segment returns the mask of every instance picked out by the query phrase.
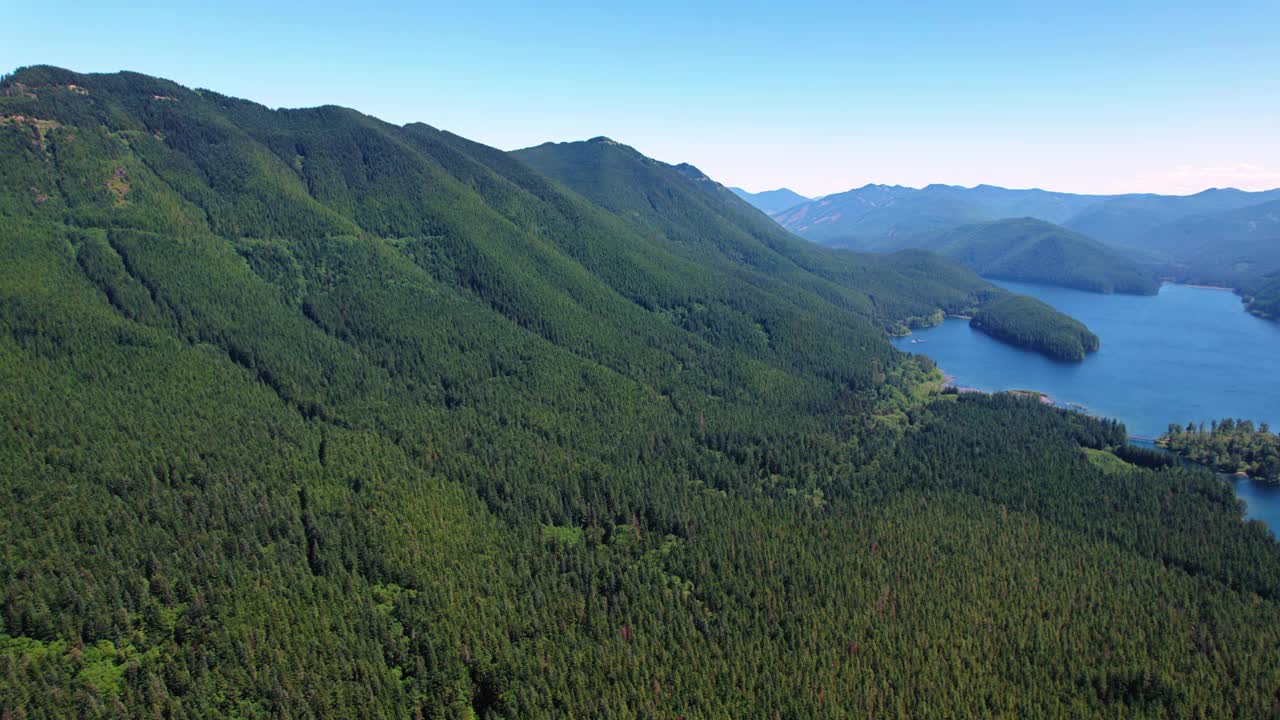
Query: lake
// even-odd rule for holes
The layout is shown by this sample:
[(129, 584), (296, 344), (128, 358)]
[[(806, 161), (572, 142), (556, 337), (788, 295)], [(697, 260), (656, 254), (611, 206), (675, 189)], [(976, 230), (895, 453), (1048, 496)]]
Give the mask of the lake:
[[(1056, 402), (1079, 404), (1090, 413), (1120, 419), (1134, 437), (1153, 438), (1165, 431), (1170, 423), (1205, 422), (1226, 417), (1245, 418), (1280, 428), (1280, 375), (1275, 367), (1280, 354), (1280, 325), (1246, 314), (1238, 296), (1227, 291), (1166, 283), (1156, 296), (1106, 295), (1042, 285), (993, 281), (1013, 291), (1031, 295), (1084, 322), (1101, 340), (1101, 349), (1080, 363), (1061, 362), (1002, 343), (970, 328), (967, 320), (949, 319), (942, 324), (893, 341), (897, 348), (930, 356), (957, 386), (989, 391), (1031, 389), (1046, 393)], [(1280, 489), (1238, 479), (1237, 494), (1249, 504), (1248, 515), (1262, 520), (1280, 534)]]

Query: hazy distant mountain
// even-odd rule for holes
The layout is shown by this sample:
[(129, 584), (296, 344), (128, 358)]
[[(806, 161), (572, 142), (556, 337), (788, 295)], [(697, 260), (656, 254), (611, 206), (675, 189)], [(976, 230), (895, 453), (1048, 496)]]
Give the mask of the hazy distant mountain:
[(913, 244), (945, 254), (982, 275), (1013, 280), (1051, 284), (1104, 293), (1155, 294), (1160, 284), (1154, 273), (1112, 248), (1078, 233), (1046, 221), (1025, 217), (964, 226), (919, 239)]
[(971, 188), (934, 184), (921, 189), (881, 185), (870, 185), (805, 203), (773, 216), (785, 227), (815, 242), (861, 250), (888, 250), (920, 246), (924, 240), (959, 227), (1025, 217), (1060, 224), (1080, 237), (1107, 245), (1165, 276), (1182, 280), (1220, 283), (1239, 288), (1266, 273), (1280, 268), (1280, 190), (1249, 192), (1233, 189), (1211, 189), (1191, 196), (1133, 195), (1108, 196), (1007, 189), (984, 184)]
[(1059, 224), (1098, 202), (1103, 196), (1054, 192), (1037, 189), (1010, 189), (985, 184), (969, 188), (959, 186), (934, 184), (925, 188), (922, 193), (941, 197), (950, 197), (973, 204), (986, 213), (999, 218), (1031, 217)]
[(871, 247), (886, 238), (903, 238), (943, 230), (961, 225), (1014, 217), (1028, 216), (1059, 223), (1098, 201), (1098, 197), (1034, 190), (1012, 190), (986, 185), (970, 188), (936, 184), (919, 189), (900, 186), (870, 185), (803, 204), (776, 216), (779, 222), (792, 231), (819, 242), (834, 242), (851, 247)]
[(1190, 216), (1151, 229), (1136, 240), (1138, 249), (1161, 253), (1170, 258), (1167, 262), (1168, 273), (1185, 280), (1237, 286), (1248, 285), (1252, 279), (1280, 269), (1280, 198), (1266, 203), (1221, 212)]
[[(1280, 200), (1280, 190), (1249, 192), (1229, 188), (1208, 190), (1190, 196), (1132, 195), (1105, 198), (1063, 223), (1067, 227), (1109, 244), (1157, 255), (1176, 255), (1180, 248), (1163, 245), (1160, 241), (1161, 234), (1152, 232), (1164, 226), (1192, 216), (1207, 216), (1262, 204), (1274, 200)], [(1203, 223), (1199, 225), (1202, 232), (1209, 228)]]
[(775, 219), (786, 228), (812, 240), (851, 247), (861, 247), (882, 239), (916, 235), (964, 224), (996, 218), (973, 204), (957, 198), (951, 193), (934, 191), (939, 185), (922, 190), (900, 186), (868, 185), (861, 188), (811, 201), (776, 215)]
[(810, 199), (787, 188), (783, 188), (755, 193), (750, 192), (738, 187), (728, 188), (739, 197), (767, 214), (771, 215), (808, 201)]

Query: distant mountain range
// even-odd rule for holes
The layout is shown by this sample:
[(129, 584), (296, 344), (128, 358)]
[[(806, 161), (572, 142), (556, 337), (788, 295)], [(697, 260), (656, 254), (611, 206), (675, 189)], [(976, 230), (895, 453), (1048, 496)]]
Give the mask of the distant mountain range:
[(779, 223), (796, 233), (816, 241), (853, 247), (895, 238), (912, 238), (923, 233), (948, 229), (955, 226), (1015, 217), (1032, 217), (1059, 224), (1099, 201), (1101, 197), (1048, 192), (1040, 190), (1012, 190), (986, 185), (969, 188), (936, 184), (920, 189), (901, 186), (870, 185), (800, 204), (774, 216)]
[(809, 201), (810, 199), (787, 188), (783, 188), (755, 193), (750, 192), (738, 187), (728, 188), (736, 195), (767, 214), (771, 215)]
[[(1051, 192), (1037, 189), (1018, 190), (982, 185), (971, 188), (934, 184), (921, 189), (884, 185), (867, 186), (805, 202), (773, 215), (775, 220), (791, 231), (822, 244), (860, 250), (888, 251), (912, 247), (934, 247), (955, 256), (955, 252), (938, 247), (939, 238), (951, 237), (958, 227), (974, 228), (1012, 218), (1032, 219), (1061, 226), (1055, 232), (1040, 226), (1035, 233), (1049, 233), (1074, 246), (1073, 259), (1084, 263), (1084, 248), (1092, 247), (1087, 266), (1117, 268), (1116, 257), (1126, 256), (1126, 268), (1137, 263), (1146, 271), (1179, 281), (1225, 284), (1240, 289), (1255, 285), (1261, 277), (1280, 268), (1280, 190), (1249, 192), (1233, 189), (1211, 189), (1188, 197), (1145, 194), (1110, 196)], [(1024, 232), (1008, 232), (1014, 228), (1031, 229), (1029, 224), (986, 227), (982, 241), (987, 250), (998, 236), (1013, 244), (1003, 249), (1020, 255), (1019, 267), (1042, 264), (1041, 273), (1058, 274), (1060, 257), (1026, 252)], [(1105, 287), (1110, 283), (1103, 277), (1090, 277), (1086, 283)], [(969, 262), (978, 272), (990, 272)]]
[[(1280, 190), (1249, 192), (1233, 189), (1210, 189), (1191, 196), (1131, 195), (1104, 198), (1063, 222), (1069, 227), (1109, 244), (1142, 252), (1178, 255), (1202, 247), (1207, 239), (1203, 233), (1213, 234), (1217, 217), (1280, 199)], [(1200, 236), (1194, 237), (1184, 229), (1179, 231), (1177, 225), (1197, 217)], [(1231, 222), (1232, 218), (1222, 217), (1223, 222)]]

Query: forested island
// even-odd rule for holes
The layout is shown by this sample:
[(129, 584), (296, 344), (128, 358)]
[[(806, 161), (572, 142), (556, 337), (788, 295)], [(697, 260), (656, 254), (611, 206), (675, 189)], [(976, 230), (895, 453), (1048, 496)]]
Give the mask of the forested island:
[[(421, 124), (398, 126), (340, 107), (281, 110), (135, 73), (80, 74), (41, 65), (0, 80), (0, 686), (0, 715), (17, 718), (470, 718), (1263, 717), (1274, 710), (1280, 665), (1280, 548), (1261, 525), (1244, 522), (1231, 488), (1204, 468), (1140, 467), (1122, 454), (1125, 427), (1014, 396), (946, 396), (931, 361), (892, 349), (885, 330), (989, 303), (988, 326), (1017, 328), (1026, 306), (953, 262), (930, 252), (867, 256), (818, 247), (784, 231), (710, 178), (604, 139), (545, 148), (536, 162)], [(1032, 304), (1046, 345), (1071, 324)]]
[(1037, 351), (1056, 359), (1081, 362), (1089, 353), (1099, 350), (1100, 341), (1084, 324), (1056, 310), (1040, 300), (1023, 295), (1012, 294), (984, 305), (970, 320), (970, 326), (997, 339), (1028, 349)]
[(1209, 427), (1189, 423), (1184, 427), (1171, 423), (1167, 432), (1158, 439), (1157, 444), (1186, 459), (1227, 473), (1243, 473), (1255, 479), (1270, 483), (1280, 483), (1280, 435), (1273, 433), (1267, 423), (1256, 425), (1249, 420), (1227, 418), (1211, 423)]

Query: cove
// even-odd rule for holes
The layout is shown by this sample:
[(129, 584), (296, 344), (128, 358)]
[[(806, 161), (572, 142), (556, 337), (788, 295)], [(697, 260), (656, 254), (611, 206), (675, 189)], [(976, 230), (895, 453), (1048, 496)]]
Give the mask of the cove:
[[(1245, 418), (1280, 428), (1280, 379), (1275, 360), (1280, 357), (1280, 325), (1248, 315), (1236, 294), (1222, 290), (1167, 284), (1155, 296), (1105, 295), (1051, 286), (992, 280), (1012, 291), (1031, 295), (1084, 322), (1101, 340), (1101, 349), (1080, 363), (1061, 362), (1002, 343), (970, 328), (967, 320), (953, 319), (893, 341), (899, 349), (930, 356), (955, 385), (986, 391), (1029, 389), (1045, 393), (1059, 404), (1073, 404), (1092, 414), (1120, 419), (1135, 438), (1155, 438), (1171, 423), (1206, 422), (1224, 417)], [(1280, 491), (1246, 480), (1237, 480), (1237, 494), (1249, 504), (1248, 516), (1262, 520), (1280, 534)]]

